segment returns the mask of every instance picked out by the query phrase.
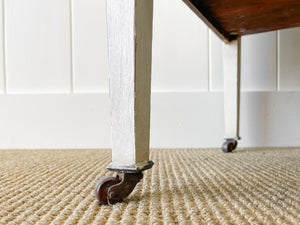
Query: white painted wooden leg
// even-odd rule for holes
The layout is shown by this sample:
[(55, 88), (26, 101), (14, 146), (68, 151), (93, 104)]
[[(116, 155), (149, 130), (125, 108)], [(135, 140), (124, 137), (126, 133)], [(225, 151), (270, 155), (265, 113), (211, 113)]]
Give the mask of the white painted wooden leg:
[(239, 117), (240, 95), (240, 45), (240, 36), (237, 40), (233, 41), (228, 44), (224, 43), (223, 46), (223, 57), (224, 79), (224, 89), (225, 125), (225, 141), (222, 147), (224, 152), (231, 152), (236, 148), (237, 144), (237, 140), (240, 139), (239, 134)]
[(152, 167), (153, 162), (149, 160), (150, 110), (151, 80), (151, 66), (152, 34), (153, 0), (107, 0), (108, 45), (109, 53), (110, 89), (111, 115), (112, 143), (112, 161), (107, 168), (111, 170), (127, 172), (138, 172)]
[(107, 0), (108, 45), (109, 53), (110, 89), (111, 115), (112, 145), (112, 161), (107, 168), (113, 171), (117, 171), (116, 177), (103, 177), (97, 184), (95, 188), (95, 194), (100, 204), (107, 205), (111, 205), (120, 202), (132, 192), (135, 186), (143, 176), (142, 171), (151, 168), (153, 164), (149, 159), (150, 112), (151, 80), (151, 61), (152, 39), (153, 0)]

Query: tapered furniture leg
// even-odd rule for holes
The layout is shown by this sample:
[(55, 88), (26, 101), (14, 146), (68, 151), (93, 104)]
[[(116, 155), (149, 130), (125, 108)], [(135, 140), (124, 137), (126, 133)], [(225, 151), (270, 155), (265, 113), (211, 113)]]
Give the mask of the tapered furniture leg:
[(151, 168), (153, 164), (149, 159), (150, 109), (151, 81), (151, 60), (152, 36), (153, 0), (107, 0), (108, 45), (109, 53), (110, 95), (112, 146), (112, 162), (108, 165), (107, 169), (117, 172), (116, 177), (106, 177), (100, 180), (96, 186), (96, 196), (101, 204), (113, 204), (120, 201), (131, 193), (135, 186), (143, 176), (142, 171)]
[(223, 52), (224, 84), (224, 90), (225, 124), (225, 141), (222, 147), (223, 152), (232, 152), (237, 146), (238, 140), (240, 139), (239, 134), (239, 125), (240, 91), (240, 36), (238, 39), (228, 43), (223, 43)]

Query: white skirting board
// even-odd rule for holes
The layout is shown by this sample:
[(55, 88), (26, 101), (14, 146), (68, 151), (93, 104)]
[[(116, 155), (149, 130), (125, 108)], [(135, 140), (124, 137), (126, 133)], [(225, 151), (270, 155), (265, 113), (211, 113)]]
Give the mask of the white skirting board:
[[(53, 94), (31, 95), (0, 95), (0, 149), (87, 149), (110, 148), (110, 130), (108, 93), (97, 93), (93, 94)], [(223, 99), (222, 92), (158, 92), (152, 94), (151, 133), (150, 143), (152, 148), (187, 148), (220, 147), (223, 141), (224, 130), (223, 107)], [(300, 92), (243, 92), (241, 96), (241, 124), (240, 135), (242, 139), (239, 143), (239, 147), (265, 147), (300, 146)]]

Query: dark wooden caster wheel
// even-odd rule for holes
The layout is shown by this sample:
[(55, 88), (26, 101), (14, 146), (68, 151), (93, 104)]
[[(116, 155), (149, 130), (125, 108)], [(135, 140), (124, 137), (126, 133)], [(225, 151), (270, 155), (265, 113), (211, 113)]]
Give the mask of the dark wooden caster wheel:
[(222, 148), (223, 152), (226, 153), (232, 152), (232, 151), (236, 149), (238, 143), (237, 140), (233, 139), (228, 139), (223, 143)]
[(101, 205), (112, 205), (122, 201), (122, 199), (126, 197), (132, 192), (136, 185), (143, 177), (143, 176), (142, 172), (136, 173), (124, 173), (118, 172), (115, 177), (105, 177), (103, 178), (96, 184), (95, 189), (95, 194), (97, 199)]

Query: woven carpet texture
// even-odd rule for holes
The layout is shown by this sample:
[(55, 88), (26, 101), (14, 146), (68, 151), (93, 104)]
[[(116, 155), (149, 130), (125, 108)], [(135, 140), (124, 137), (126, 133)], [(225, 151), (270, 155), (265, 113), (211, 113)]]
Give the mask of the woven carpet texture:
[(42, 150), (38, 151), (24, 150), (0, 150), (0, 225), (23, 224), (66, 224), (70, 225), (79, 224), (171, 224), (294, 224), (300, 224), (300, 149), (294, 148), (284, 149), (240, 149), (230, 154), (225, 154), (219, 149), (160, 149), (151, 150), (150, 157), (155, 163), (153, 168), (144, 172), (144, 177), (123, 203), (118, 203), (112, 207), (99, 205), (95, 199), (94, 192), (94, 186), (100, 177), (114, 175), (105, 168), (111, 159), (111, 150)]

